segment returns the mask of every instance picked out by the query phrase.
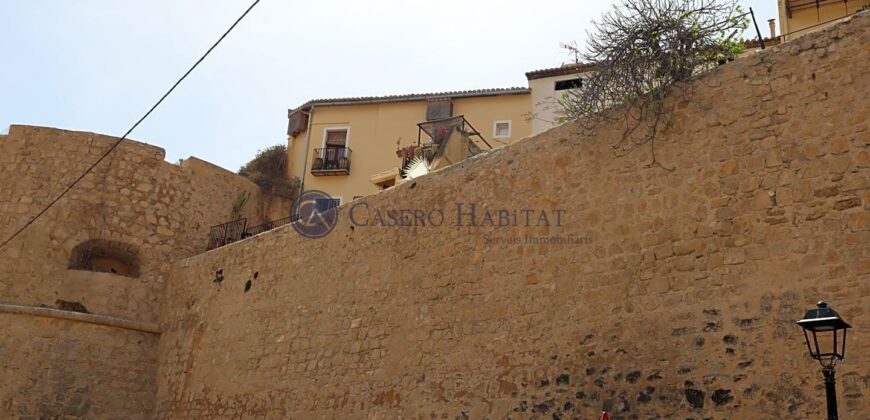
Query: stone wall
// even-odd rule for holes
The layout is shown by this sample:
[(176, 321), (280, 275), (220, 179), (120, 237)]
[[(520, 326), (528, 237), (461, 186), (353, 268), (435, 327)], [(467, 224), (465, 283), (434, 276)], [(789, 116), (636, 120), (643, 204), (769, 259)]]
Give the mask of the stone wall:
[[(656, 144), (658, 160), (673, 171), (651, 166), (648, 146), (617, 158), (611, 148), (624, 129), (614, 123), (587, 137), (577, 125), (566, 125), (364, 199), (369, 220), (374, 210), (443, 208), (447, 219), (441, 226), (394, 227), (350, 226), (346, 204), (334, 232), (319, 241), (302, 238), (289, 226), (177, 263), (169, 280), (161, 325), (158, 418), (592, 418), (604, 408), (615, 418), (822, 418), (825, 404), (819, 367), (809, 359), (796, 319), (823, 297), (857, 328), (850, 336), (847, 360), (838, 366), (841, 417), (859, 418), (870, 411), (870, 343), (862, 332), (870, 320), (870, 135), (868, 117), (870, 82), (870, 15), (864, 14), (827, 30), (723, 66), (694, 85), (693, 96), (671, 98), (677, 110), (671, 127)], [(563, 211), (559, 226), (455, 226), (457, 202), (483, 210)], [(575, 244), (527, 244), (525, 236), (575, 238)]]
[[(117, 317), (136, 322), (157, 324), (166, 273), (172, 262), (205, 251), (210, 226), (230, 220), (233, 201), (243, 191), (252, 195), (242, 214), (256, 223), (282, 217), (276, 209), (290, 210), (288, 200), (263, 196), (256, 185), (235, 174), (192, 157), (178, 166), (165, 162), (163, 149), (133, 141), (125, 141), (74, 189), (20, 236), (0, 251), (0, 306), (52, 307), (76, 311), (84, 310), (105, 318)], [(153, 398), (140, 399), (144, 404), (126, 401), (136, 396), (127, 391), (153, 395), (156, 391), (156, 333), (132, 333), (94, 325), (75, 326), (75, 321), (49, 322), (26, 319), (30, 315), (14, 314), (0, 307), (0, 323), (16, 327), (4, 330), (0, 345), (3, 350), (18, 350), (16, 357), (0, 357), (2, 370), (15, 369), (0, 382), (0, 417), (6, 418), (4, 409), (12, 409), (13, 416), (48, 416), (70, 389), (60, 382), (84, 386), (93, 411), (83, 417), (127, 417), (133, 407), (148, 407), (139, 414), (147, 418), (153, 407)], [(73, 181), (118, 139), (110, 136), (48, 128), (14, 125), (0, 140), (0, 239), (5, 240)], [(107, 247), (130, 256), (137, 267), (134, 276), (70, 269), (75, 253), (83, 247)], [(125, 365), (132, 371), (149, 370), (145, 376), (115, 375)], [(61, 365), (68, 366), (46, 375), (46, 371)], [(39, 341), (31, 343), (29, 334), (35, 334)], [(113, 369), (99, 367), (104, 362)]]
[[(53, 304), (55, 299), (81, 302), (93, 312), (127, 316), (156, 322), (158, 297), (162, 290), (163, 275), (173, 261), (205, 251), (210, 226), (231, 221), (233, 203), (242, 192), (252, 196), (240, 215), (249, 219), (251, 225), (283, 217), (289, 210), (289, 202), (285, 199), (260, 195), (258, 187), (246, 179), (221, 168), (195, 158), (186, 159), (180, 166), (165, 162), (163, 149), (133, 141), (126, 141), (52, 209), (45, 214), (22, 235), (0, 252), (0, 262), (5, 262), (0, 279), (17, 279), (0, 283), (0, 302), (25, 304)], [(117, 139), (109, 136), (39, 127), (12, 126), (0, 146), (0, 178), (5, 183), (0, 195), (0, 237), (6, 238), (41, 209), (104, 152)], [(116, 279), (129, 285), (115, 294), (108, 290), (105, 296), (93, 295), (92, 299), (109, 299), (105, 306), (91, 300), (77, 289), (90, 287), (92, 273), (67, 270), (73, 248), (89, 240), (110, 241), (128, 246), (139, 256), (139, 280)], [(47, 294), (45, 289), (63, 289), (65, 284), (71, 293), (65, 294), (59, 290)]]
[(155, 351), (159, 337), (155, 334), (73, 321), (23, 315), (0, 314), (0, 328), (3, 332), (0, 347), (4, 380), (0, 388), (0, 412), (3, 418), (40, 419), (89, 419), (102, 418), (125, 419), (152, 419), (155, 393), (157, 355)]

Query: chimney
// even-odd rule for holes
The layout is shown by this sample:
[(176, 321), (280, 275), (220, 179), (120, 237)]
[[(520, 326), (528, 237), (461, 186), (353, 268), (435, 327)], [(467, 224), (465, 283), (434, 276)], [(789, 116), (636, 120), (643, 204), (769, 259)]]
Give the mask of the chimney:
[(776, 36), (776, 30), (775, 19), (770, 19), (768, 20), (770, 31), (770, 38), (775, 40)]

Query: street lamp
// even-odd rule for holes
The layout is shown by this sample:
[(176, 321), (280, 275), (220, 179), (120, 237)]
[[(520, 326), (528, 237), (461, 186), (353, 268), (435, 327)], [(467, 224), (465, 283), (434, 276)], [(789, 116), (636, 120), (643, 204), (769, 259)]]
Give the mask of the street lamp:
[(808, 349), (811, 357), (819, 361), (821, 365), (826, 389), (828, 420), (838, 420), (835, 384), (835, 361), (844, 359), (846, 340), (846, 332), (851, 326), (841, 318), (837, 312), (827, 306), (826, 302), (820, 301), (815, 309), (808, 310), (802, 319), (796, 322), (803, 330)]

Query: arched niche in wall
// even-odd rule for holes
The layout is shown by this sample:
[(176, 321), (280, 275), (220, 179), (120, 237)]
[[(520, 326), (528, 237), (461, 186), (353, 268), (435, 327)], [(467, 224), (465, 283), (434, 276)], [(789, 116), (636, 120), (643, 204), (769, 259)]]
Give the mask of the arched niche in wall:
[(112, 273), (130, 277), (138, 277), (140, 264), (137, 248), (133, 245), (121, 242), (99, 239), (90, 239), (74, 247), (71, 253), (68, 268), (70, 269)]

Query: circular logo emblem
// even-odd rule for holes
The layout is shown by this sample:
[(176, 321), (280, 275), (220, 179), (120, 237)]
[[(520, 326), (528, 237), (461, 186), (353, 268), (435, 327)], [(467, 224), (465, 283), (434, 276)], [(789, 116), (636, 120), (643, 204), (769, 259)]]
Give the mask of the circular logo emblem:
[(338, 221), (338, 211), (339, 199), (334, 199), (324, 192), (315, 190), (305, 191), (294, 200), (291, 212), (292, 225), (297, 232), (305, 237), (313, 239), (318, 239), (323, 237), (333, 230)]

